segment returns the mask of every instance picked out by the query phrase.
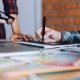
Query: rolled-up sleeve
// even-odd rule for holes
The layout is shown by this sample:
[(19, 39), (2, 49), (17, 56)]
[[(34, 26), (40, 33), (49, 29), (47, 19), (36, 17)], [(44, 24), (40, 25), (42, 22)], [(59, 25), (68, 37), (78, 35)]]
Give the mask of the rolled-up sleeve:
[(70, 32), (66, 31), (61, 31), (62, 37), (62, 38), (61, 42), (64, 43), (80, 43), (80, 31), (75, 32), (73, 31)]
[(18, 9), (17, 4), (17, 0), (1, 0), (3, 1), (4, 9), (5, 13), (10, 14), (14, 14), (18, 15)]

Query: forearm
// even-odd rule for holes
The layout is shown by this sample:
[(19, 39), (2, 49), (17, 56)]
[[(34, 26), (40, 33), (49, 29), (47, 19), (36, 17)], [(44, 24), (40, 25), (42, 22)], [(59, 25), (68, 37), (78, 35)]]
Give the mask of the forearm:
[(80, 31), (76, 32), (72, 31), (73, 32), (61, 31), (62, 37), (62, 38), (61, 42), (64, 43), (76, 43), (80, 42)]
[(18, 16), (17, 18), (18, 13), (17, 0), (1, 0), (3, 1), (4, 9), (5, 13), (10, 14), (11, 14), (11, 17), (12, 15), (15, 19), (13, 23), (11, 25), (13, 34), (14, 33), (20, 33), (21, 32), (20, 29), (18, 21)]
[(9, 14), (15, 18), (14, 22), (11, 24), (13, 34), (17, 33), (21, 33), (18, 20), (18, 16), (15, 14)]

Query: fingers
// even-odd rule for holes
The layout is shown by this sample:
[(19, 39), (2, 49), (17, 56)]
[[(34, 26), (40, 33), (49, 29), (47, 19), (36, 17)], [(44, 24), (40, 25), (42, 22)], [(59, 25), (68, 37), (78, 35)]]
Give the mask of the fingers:
[(20, 34), (12, 34), (10, 37), (11, 41), (22, 41), (20, 40), (24, 38), (24, 35)]
[[(46, 28), (46, 32), (44, 36), (45, 41), (44, 39), (45, 44), (46, 43), (51, 42), (56, 42), (56, 40), (49, 39), (51, 38), (49, 37), (55, 33), (55, 31), (48, 28)], [(36, 38), (40, 41), (42, 41), (41, 28), (37, 30), (36, 33)]]
[(47, 43), (53, 43), (57, 42), (57, 39), (53, 39), (47, 38), (49, 39), (45, 39), (44, 42)]
[(23, 35), (22, 38), (22, 40), (27, 41), (28, 41), (28, 37), (27, 39), (26, 35)]
[(26, 37), (28, 40), (35, 41), (35, 39), (30, 35), (26, 35)]
[(60, 42), (61, 40), (61, 33), (58, 31), (53, 30), (49, 30), (49, 32), (48, 30), (44, 36), (45, 41), (46, 43), (49, 42)]
[(11, 41), (14, 41), (15, 38), (17, 38), (14, 34), (10, 36)]
[[(35, 33), (36, 33), (36, 38), (40, 41), (42, 41), (42, 33), (41, 35), (42, 31), (42, 27), (38, 28), (40, 29), (37, 29)], [(45, 27), (45, 33), (50, 30), (49, 28)]]
[(55, 31), (53, 30), (49, 30), (45, 33), (44, 38), (47, 39), (49, 37), (54, 35), (55, 33)]
[(39, 41), (43, 41), (41, 40), (43, 39), (37, 36), (36, 37)]
[(30, 35), (18, 34), (12, 34), (10, 38), (11, 40), (12, 41), (16, 41), (14, 40), (18, 41), (25, 40), (23, 41), (28, 41), (29, 40), (34, 41), (35, 39)]
[(42, 34), (41, 36), (42, 31), (42, 27), (40, 28), (37, 30), (36, 29), (36, 33), (35, 31), (37, 39), (40, 39), (38, 40), (42, 39)]

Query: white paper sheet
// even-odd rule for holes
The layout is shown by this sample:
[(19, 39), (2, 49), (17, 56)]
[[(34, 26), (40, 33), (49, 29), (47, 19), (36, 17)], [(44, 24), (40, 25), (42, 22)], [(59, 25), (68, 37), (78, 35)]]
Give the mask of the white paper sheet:
[(45, 44), (41, 44), (29, 42), (24, 42), (20, 41), (22, 42), (18, 42), (16, 43), (27, 45), (39, 47), (43, 47), (45, 49), (51, 48), (64, 47), (71, 47), (79, 45), (80, 44), (69, 44), (63, 45), (65, 44), (61, 45), (60, 43), (60, 45), (56, 43), (52, 44), (54, 45)]

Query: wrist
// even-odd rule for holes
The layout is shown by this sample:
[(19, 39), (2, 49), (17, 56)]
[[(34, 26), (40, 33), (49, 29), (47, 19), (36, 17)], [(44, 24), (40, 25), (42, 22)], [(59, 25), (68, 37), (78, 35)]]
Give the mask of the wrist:
[(17, 31), (18, 32), (13, 32), (13, 34), (23, 34), (21, 32)]
[(61, 32), (58, 31), (58, 42), (61, 42), (62, 37)]

